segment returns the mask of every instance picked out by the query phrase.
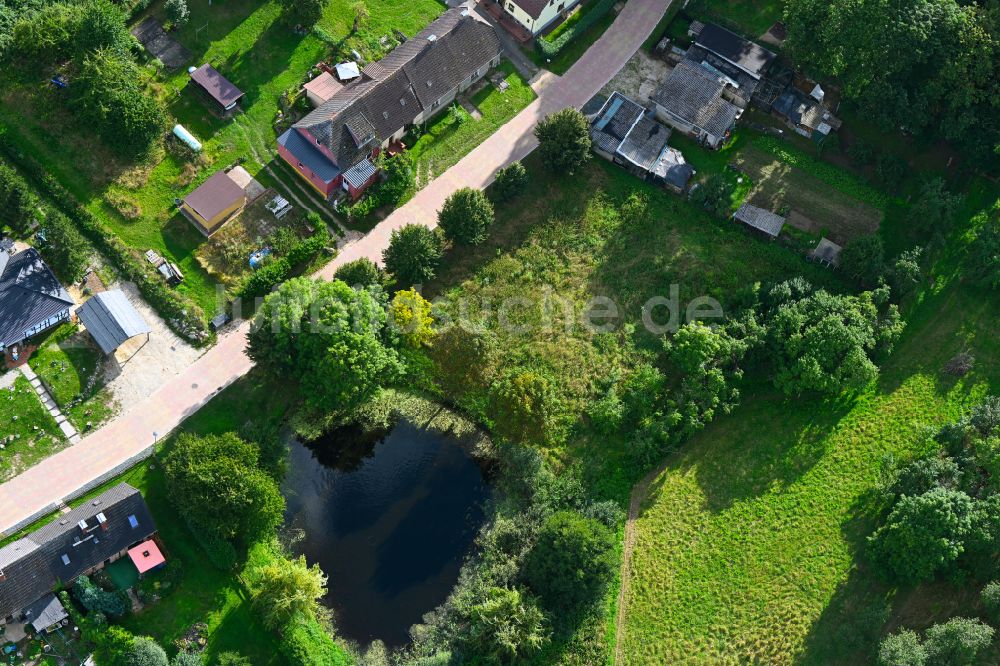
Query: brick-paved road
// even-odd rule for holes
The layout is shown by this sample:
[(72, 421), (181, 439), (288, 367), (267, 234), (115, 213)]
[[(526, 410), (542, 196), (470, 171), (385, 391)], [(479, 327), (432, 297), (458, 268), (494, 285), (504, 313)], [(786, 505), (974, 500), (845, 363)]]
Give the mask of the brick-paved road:
[[(245, 354), (246, 323), (224, 337), (196, 362), (126, 414), (101, 429), (0, 486), (0, 530), (6, 533), (30, 518), (55, 508), (55, 504), (96, 480), (103, 478), (152, 445), (154, 432), (164, 436), (201, 407), (220, 390), (248, 372), (252, 364)], [(552, 112), (570, 106), (581, 107), (612, 78), (641, 45), (664, 14), (671, 0), (629, 0), (615, 22), (566, 74), (542, 87), (536, 100), (453, 167), (444, 173), (360, 240), (343, 248), (337, 258), (316, 274), (328, 279), (340, 264), (364, 256), (378, 262), (393, 230), (411, 222), (434, 226), (438, 209), (449, 194), (460, 187), (487, 187), (499, 167), (526, 156), (536, 145), (532, 130), (539, 119)]]

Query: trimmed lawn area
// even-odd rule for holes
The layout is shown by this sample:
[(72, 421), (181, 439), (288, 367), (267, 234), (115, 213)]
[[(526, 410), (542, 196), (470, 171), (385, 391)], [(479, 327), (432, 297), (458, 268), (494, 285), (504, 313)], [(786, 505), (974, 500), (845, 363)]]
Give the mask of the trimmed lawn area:
[[(195, 54), (191, 64), (210, 62), (245, 93), (241, 113), (230, 120), (217, 119), (188, 85), (189, 78), (184, 68), (172, 73), (146, 66), (152, 88), (167, 104), (169, 113), (204, 144), (202, 154), (194, 161), (161, 150), (141, 165), (124, 164), (105, 151), (67, 110), (64, 98), (47, 83), (20, 84), (7, 77), (0, 79), (5, 92), (0, 94), (0, 124), (20, 149), (34, 156), (115, 233), (140, 254), (150, 248), (179, 265), (186, 279), (177, 289), (187, 294), (210, 315), (215, 310), (217, 281), (199, 265), (195, 252), (205, 239), (174, 210), (174, 198), (181, 198), (219, 169), (240, 160), (253, 175), (276, 155), (274, 123), (279, 114), (279, 97), (288, 90), (297, 90), (310, 68), (330, 53), (332, 47), (312, 34), (301, 36), (280, 20), (280, 3), (243, 0), (214, 4), (206, 0), (190, 0), (191, 20), (172, 35)], [(445, 9), (438, 0), (416, 0), (404, 4), (388, 0), (366, 0), (370, 16), (356, 35), (350, 35), (354, 12), (350, 3), (328, 3), (319, 27), (344, 50), (355, 48), (371, 58), (382, 54), (379, 38), (396, 28), (411, 36)], [(163, 10), (158, 4), (150, 11), (158, 16)]]
[(109, 392), (102, 391), (101, 376), (104, 357), (86, 332), (79, 332), (74, 324), (64, 324), (39, 341), (39, 348), (31, 357), (29, 364), (39, 377), (63, 412), (78, 430), (83, 431), (88, 421), (93, 429), (111, 416), (113, 412)]
[(541, 54), (532, 46), (527, 47), (529, 57), (539, 66), (559, 75), (564, 74), (603, 34), (616, 18), (615, 12), (610, 10), (607, 14), (582, 33), (576, 36), (551, 62), (547, 62)]
[[(0, 391), (0, 442), (4, 445), (0, 453), (0, 481), (6, 481), (67, 445), (61, 431), (41, 402), (26, 378), (15, 370), (8, 370), (17, 375), (12, 385)], [(3, 380), (9, 378), (5, 373)]]
[(456, 111), (444, 111), (410, 147), (409, 151), (420, 179), (418, 186), (426, 183), (455, 164), (533, 101), (537, 96), (508, 60), (503, 60), (498, 70), (503, 72), (509, 87), (504, 91), (498, 90), (492, 83), (488, 83), (470, 99), (482, 115), (481, 119), (474, 119), (460, 105)]

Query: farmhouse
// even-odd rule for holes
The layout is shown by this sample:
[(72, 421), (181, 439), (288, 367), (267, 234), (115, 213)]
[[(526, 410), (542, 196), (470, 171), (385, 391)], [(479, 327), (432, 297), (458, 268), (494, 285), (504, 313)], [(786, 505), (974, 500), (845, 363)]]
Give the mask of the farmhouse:
[(235, 112), (244, 93), (222, 75), (211, 65), (206, 63), (200, 67), (189, 69), (191, 81), (196, 87), (211, 103), (215, 112), (225, 117)]
[(743, 109), (724, 98), (723, 93), (727, 86), (723, 77), (703, 66), (684, 59), (674, 67), (650, 99), (656, 105), (656, 118), (716, 150), (726, 138), (742, 113)]
[(567, 15), (576, 5), (580, 4), (580, 0), (501, 0), (499, 3), (504, 9), (508, 15), (529, 32), (532, 36), (536, 36), (562, 17)]
[(593, 117), (590, 131), (593, 149), (597, 154), (622, 166), (635, 175), (664, 185), (675, 192), (683, 192), (694, 172), (685, 162), (681, 153), (667, 145), (670, 129), (656, 121), (646, 109), (616, 90)]
[(765, 209), (745, 203), (738, 208), (733, 217), (735, 221), (740, 222), (773, 240), (779, 236), (785, 222), (785, 218)]
[(381, 151), (400, 139), (410, 126), (421, 124), (448, 107), (458, 94), (466, 90), (499, 64), (502, 47), (498, 36), (491, 26), (474, 18), (464, 8), (454, 8), (446, 12), (414, 37), (402, 44), (380, 61), (365, 65), (358, 79), (344, 87), (281, 135), (278, 140), (278, 152), (307, 182), (326, 197), (335, 197), (341, 190), (356, 200), (378, 177), (375, 159)]
[(10, 241), (0, 241), (0, 352), (5, 352), (12, 347), (35, 335), (69, 319), (75, 302), (34, 248), (29, 248), (16, 252)]
[(181, 203), (181, 210), (197, 229), (207, 236), (211, 236), (227, 221), (243, 209), (247, 201), (246, 191), (226, 171), (220, 170), (189, 194)]
[(56, 520), (20, 539), (0, 548), (0, 617), (3, 624), (32, 621), (38, 631), (44, 631), (66, 616), (51, 593), (57, 588), (71, 584), (79, 575), (89, 574), (128, 554), (141, 574), (148, 562), (146, 557), (132, 557), (129, 550), (137, 547), (138, 553), (160, 551), (151, 539), (156, 531), (149, 509), (138, 490), (126, 483), (120, 483), (82, 506), (60, 515)]

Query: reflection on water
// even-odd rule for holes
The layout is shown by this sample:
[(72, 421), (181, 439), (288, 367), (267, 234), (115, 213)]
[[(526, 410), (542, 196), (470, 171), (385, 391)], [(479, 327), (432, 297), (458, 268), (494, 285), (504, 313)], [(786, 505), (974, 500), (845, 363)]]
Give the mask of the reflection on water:
[(335, 610), (338, 633), (363, 644), (379, 638), (391, 646), (407, 643), (409, 627), (443, 601), (455, 583), (462, 561), (484, 519), (482, 506), (490, 492), (479, 468), (454, 439), (424, 430), (404, 421), (380, 438), (366, 440), (357, 429), (340, 429), (309, 445), (293, 442), (285, 485), (287, 523), (306, 532), (297, 549), (312, 563), (317, 562), (330, 579), (326, 603)]

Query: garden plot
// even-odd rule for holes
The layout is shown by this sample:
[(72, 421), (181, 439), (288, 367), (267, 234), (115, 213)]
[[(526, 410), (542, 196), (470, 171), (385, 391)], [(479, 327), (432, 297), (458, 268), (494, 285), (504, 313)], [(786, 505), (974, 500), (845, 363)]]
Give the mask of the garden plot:
[(815, 235), (824, 235), (840, 245), (844, 245), (855, 238), (877, 232), (883, 216), (883, 212), (842, 192), (813, 176), (782, 162), (775, 157), (748, 145), (733, 161), (734, 166), (749, 175), (755, 186), (748, 199), (755, 205), (787, 215), (788, 223), (797, 228)]
[(0, 424), (0, 481), (6, 481), (67, 445), (65, 438), (54, 420), (42, 404), (28, 380), (16, 370), (10, 370), (0, 378)]

